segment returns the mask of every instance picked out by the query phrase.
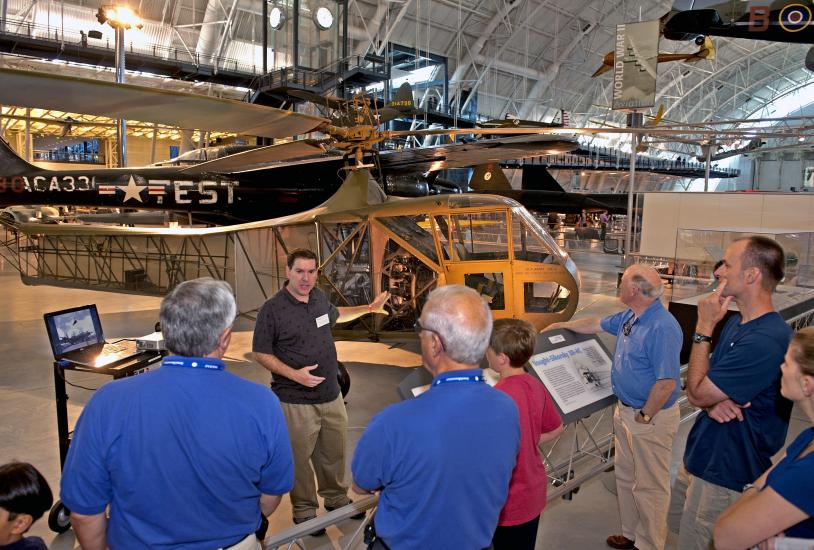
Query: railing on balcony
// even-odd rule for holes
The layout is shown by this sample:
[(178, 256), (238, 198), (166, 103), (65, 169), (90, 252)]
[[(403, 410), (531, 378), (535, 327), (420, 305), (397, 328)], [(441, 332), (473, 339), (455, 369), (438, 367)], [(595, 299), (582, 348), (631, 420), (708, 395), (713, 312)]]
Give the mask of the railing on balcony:
[[(86, 49), (90, 51), (105, 50), (112, 56), (115, 52), (114, 40), (110, 37), (99, 39), (89, 38), (86, 31), (82, 29), (40, 24), (20, 19), (9, 18), (0, 20), (0, 36), (10, 39), (18, 38), (33, 39), (53, 45), (56, 51), (63, 51), (67, 48)], [(185, 47), (174, 47), (160, 44), (129, 40), (125, 36), (127, 53), (148, 56), (167, 61), (190, 64), (198, 68), (206, 68), (212, 71), (230, 71), (251, 75), (256, 75), (262, 73), (262, 68), (245, 60), (219, 56), (200, 54)]]

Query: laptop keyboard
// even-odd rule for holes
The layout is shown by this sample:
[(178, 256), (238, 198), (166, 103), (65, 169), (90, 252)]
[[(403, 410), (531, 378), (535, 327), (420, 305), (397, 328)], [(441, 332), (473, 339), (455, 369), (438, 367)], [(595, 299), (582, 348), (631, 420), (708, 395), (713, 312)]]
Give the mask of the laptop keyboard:
[(106, 354), (113, 353), (117, 353), (125, 350), (129, 347), (124, 343), (117, 343), (115, 344), (106, 344), (104, 351)]

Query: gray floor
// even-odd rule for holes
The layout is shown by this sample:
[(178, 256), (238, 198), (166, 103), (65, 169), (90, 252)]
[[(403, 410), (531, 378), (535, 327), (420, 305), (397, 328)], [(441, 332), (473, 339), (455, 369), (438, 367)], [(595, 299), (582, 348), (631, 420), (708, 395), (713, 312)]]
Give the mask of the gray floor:
[[(88, 303), (98, 304), (107, 338), (135, 336), (150, 332), (157, 318), (159, 299), (94, 291), (23, 286), (16, 272), (0, 260), (0, 285), (3, 313), (0, 323), (4, 336), (0, 342), (0, 439), (0, 464), (15, 459), (31, 462), (43, 472), (57, 494), (60, 475), (57, 441), (51, 353), (45, 334), (42, 317), (45, 312)], [(420, 365), (416, 341), (393, 342), (343, 341), (337, 343), (338, 354), (351, 371), (352, 385), (347, 401), (350, 425), (348, 443), (350, 453), (364, 428), (375, 413), (397, 400), (396, 386), (408, 373), (407, 369)], [(603, 475), (583, 485), (571, 501), (560, 500), (550, 503), (543, 515), (537, 549), (577, 549), (604, 548), (607, 535), (618, 532), (618, 517), (611, 473)], [(583, 290), (577, 316), (603, 315), (619, 308), (615, 295), (618, 257), (600, 254), (578, 253), (575, 259), (583, 270)], [(227, 359), (229, 369), (251, 380), (266, 384), (269, 375), (249, 359), (252, 322), (239, 319)], [(355, 520), (329, 528), (327, 537), (307, 537), (302, 544), (307, 549), (343, 547), (359, 525)], [(77, 546), (71, 531), (58, 536), (50, 531), (43, 518), (31, 529), (31, 534), (43, 537), (52, 549), (69, 549)], [(90, 394), (88, 390), (69, 387), (69, 415), (72, 426)], [(291, 526), (290, 505), (285, 498), (280, 508), (271, 518), (271, 533)], [(68, 377), (70, 383), (93, 388), (109, 381), (104, 376), (71, 372)], [(793, 437), (808, 425), (796, 409), (788, 437)], [(683, 426), (674, 448), (675, 465), (681, 456), (688, 426)], [(612, 346), (612, 338), (604, 337), (606, 344)]]

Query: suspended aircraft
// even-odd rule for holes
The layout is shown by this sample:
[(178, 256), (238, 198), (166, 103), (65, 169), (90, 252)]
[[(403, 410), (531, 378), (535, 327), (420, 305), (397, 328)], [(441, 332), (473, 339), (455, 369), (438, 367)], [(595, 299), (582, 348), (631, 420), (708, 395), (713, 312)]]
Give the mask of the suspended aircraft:
[(492, 119), (477, 123), (477, 127), (482, 128), (510, 128), (514, 127), (533, 128), (561, 128), (569, 126), (570, 120), (570, 116), (568, 112), (561, 109), (560, 112), (559, 121), (546, 122), (525, 120), (509, 115), (502, 119)]
[(320, 129), (329, 135), (323, 139), (305, 139), (263, 147), (223, 146), (194, 151), (159, 165), (133, 168), (44, 170), (25, 162), (4, 144), (0, 144), (0, 205), (23, 204), (49, 204), (156, 209), (188, 212), (200, 219), (221, 223), (253, 221), (299, 212), (321, 204), (340, 187), (347, 166), (374, 167), (393, 193), (412, 196), (429, 194), (428, 185), (399, 181), (396, 176), (532, 156), (569, 152), (578, 146), (572, 138), (542, 135), (513, 137), (419, 148), (375, 152), (373, 146), (387, 137), (376, 129), (379, 120), (386, 121), (410, 108), (403, 88), (395, 98), (401, 103), (381, 110), (373, 109), (360, 98), (356, 104), (344, 102), (341, 114), (329, 119), (255, 105), (134, 86), (6, 69), (0, 69), (4, 85), (0, 91), (0, 103), (30, 105), (64, 111), (138, 118), (152, 122), (162, 120), (185, 127), (209, 127), (269, 137), (285, 137)]
[[(717, 144), (708, 144), (701, 147), (701, 153), (695, 157), (700, 162), (704, 162), (707, 158), (707, 148), (712, 148), (709, 155), (710, 162), (714, 162), (735, 156), (754, 152), (766, 145), (765, 141), (759, 138), (754, 138), (744, 145), (735, 147), (728, 149), (721, 149)], [(788, 149), (789, 146), (776, 148), (779, 150)], [(794, 145), (799, 147), (799, 142)], [(768, 148), (767, 150), (772, 150), (775, 148)]]
[[(714, 36), (794, 43), (814, 44), (814, 2), (797, 0), (777, 1), (768, 2), (764, 0), (733, 1), (711, 0), (675, 0), (671, 10), (661, 18), (663, 36), (668, 39), (684, 41), (693, 40), (699, 45), (704, 44), (707, 37)], [(810, 71), (814, 66), (814, 48), (810, 48), (806, 58), (806, 66)]]
[(524, 168), (530, 173), (524, 174), (522, 189), (516, 189), (512, 187), (502, 168), (497, 164), (489, 164), (476, 167), (470, 180), (470, 186), (474, 191), (508, 197), (518, 202), (534, 212), (553, 212), (567, 214), (577, 214), (583, 211), (605, 211), (611, 214), (627, 214), (627, 195), (616, 193), (589, 193), (567, 192), (544, 166), (532, 166)]
[(317, 208), (276, 219), (212, 228), (139, 228), (90, 225), (25, 223), (16, 226), (20, 271), (26, 284), (49, 284), (162, 295), (183, 280), (206, 275), (224, 279), (234, 285), (241, 313), (256, 310), (284, 281), (285, 257), (288, 251), (303, 246), (317, 251), (322, 284), (337, 305), (366, 303), (384, 289), (391, 291), (390, 315), (374, 322), (360, 320), (354, 327), (373, 333), (411, 329), (429, 291), (439, 285), (457, 283), (473, 287), (485, 297), (496, 317), (523, 317), (540, 327), (572, 316), (578, 301), (579, 273), (569, 256), (524, 207), (510, 199), (487, 195), (451, 194), (419, 198), (387, 198), (367, 169), (351, 170), (336, 195)]
[[(520, 127), (386, 131), (371, 123), (337, 127), (331, 119), (247, 103), (126, 84), (1, 68), (0, 104), (31, 106), (66, 112), (76, 112), (166, 124), (188, 129), (207, 128), (270, 138), (319, 133), (326, 137), (305, 139), (236, 152), (227, 148), (206, 151), (194, 164), (99, 170), (48, 171), (33, 167), (15, 155), (0, 155), (0, 204), (73, 204), (179, 210), (197, 215), (220, 216), (218, 222), (258, 220), (303, 210), (319, 204), (339, 187), (347, 167), (371, 167), (383, 178), (418, 172), (438, 173), (441, 169), (570, 151), (576, 147), (575, 134), (628, 133), (629, 129), (589, 128), (532, 128)], [(430, 147), (378, 152), (376, 148), (384, 141), (427, 135), (510, 136)], [(640, 133), (672, 137), (681, 135), (746, 136), (752, 129), (711, 130), (686, 124), (683, 128), (671, 127), (640, 129)], [(363, 98), (354, 103), (355, 115), (368, 122), (381, 119), (374, 106)], [(425, 193), (428, 186), (417, 189), (416, 185), (395, 181), (390, 190), (412, 195)], [(801, 131), (790, 128), (784, 132)]]
[[(167, 112), (171, 124), (200, 127), (201, 111), (211, 105), (208, 127), (268, 136), (321, 131), (327, 138), (301, 140), (242, 151), (205, 151), (199, 162), (147, 167), (52, 172), (38, 168), (18, 157), (5, 142), (0, 142), (0, 202), (22, 204), (86, 204), (219, 213), (255, 221), (217, 228), (140, 228), (55, 224), (48, 231), (23, 222), (14, 229), (27, 244), (18, 247), (22, 280), (32, 284), (53, 284), (161, 294), (186, 279), (208, 274), (233, 282), (241, 311), (254, 311), (281, 283), (286, 251), (302, 245), (318, 251), (323, 284), (338, 304), (361, 303), (372, 293), (391, 290), (391, 314), (367, 330), (411, 329), (427, 293), (439, 284), (458, 283), (474, 287), (489, 301), (496, 316), (526, 317), (540, 327), (571, 316), (577, 305), (579, 274), (569, 257), (522, 206), (506, 198), (475, 195), (443, 195), (412, 199), (387, 198), (371, 174), (441, 169), (573, 150), (578, 145), (573, 138), (547, 135), (518, 136), (397, 151), (375, 151), (373, 146), (388, 138), (409, 136), (411, 132), (390, 132), (378, 130), (379, 115), (362, 105), (362, 125), (335, 126), (333, 120), (263, 107), (270, 118), (264, 121), (253, 105), (184, 96), (172, 92), (0, 69), (4, 83), (0, 103), (43, 106), (68, 112), (87, 112), (88, 97), (102, 99), (90, 112), (151, 121)], [(302, 211), (303, 196), (324, 194), (326, 189), (337, 193), (316, 209)], [(55, 80), (70, 92), (26, 95), (14, 89), (38, 90)], [(297, 197), (299, 212), (276, 218), (288, 192)], [(479, 130), (448, 130), (445, 134), (477, 134)], [(205, 104), (191, 109), (185, 101), (197, 99)]]
[[(689, 62), (688, 63), (715, 59), (716, 51), (711, 39), (708, 37), (701, 37), (703, 38), (698, 51), (685, 53), (659, 53), (657, 57), (657, 62), (661, 63), (679, 61)], [(592, 74), (592, 78), (599, 76), (613, 69), (615, 57), (615, 52), (611, 51), (606, 54), (603, 59), (602, 65)]]

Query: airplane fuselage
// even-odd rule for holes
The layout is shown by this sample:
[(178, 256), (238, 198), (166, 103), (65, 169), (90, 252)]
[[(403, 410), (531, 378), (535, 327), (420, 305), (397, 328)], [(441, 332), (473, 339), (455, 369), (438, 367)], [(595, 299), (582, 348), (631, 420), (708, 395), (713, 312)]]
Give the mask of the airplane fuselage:
[(167, 210), (195, 214), (217, 214), (238, 221), (251, 221), (298, 212), (318, 205), (333, 193), (342, 182), (335, 172), (299, 166), (297, 170), (287, 167), (235, 175), (207, 174), (186, 174), (176, 167), (141, 167), (137, 169), (92, 169), (55, 171), (42, 169), (29, 169), (14, 175), (0, 175), (0, 205), (58, 205)]
[(691, 40), (701, 36), (716, 36), (796, 43), (814, 43), (814, 2), (806, 1), (732, 0), (728, 1), (714, 0), (681, 0), (674, 2), (672, 10), (664, 19), (664, 36), (669, 39), (678, 40)]

